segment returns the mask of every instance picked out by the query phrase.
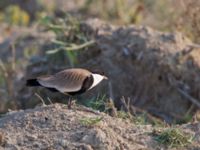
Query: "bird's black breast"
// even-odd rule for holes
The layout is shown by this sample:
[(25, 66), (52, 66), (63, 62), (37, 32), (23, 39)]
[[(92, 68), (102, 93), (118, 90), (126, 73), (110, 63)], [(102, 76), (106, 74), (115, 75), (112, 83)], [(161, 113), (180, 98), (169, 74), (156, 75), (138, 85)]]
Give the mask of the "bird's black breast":
[(79, 91), (71, 92), (67, 93), (70, 95), (76, 95), (81, 94), (88, 90), (92, 85), (94, 80), (92, 75), (91, 75), (87, 77), (85, 77), (87, 78), (83, 81), (81, 89)]

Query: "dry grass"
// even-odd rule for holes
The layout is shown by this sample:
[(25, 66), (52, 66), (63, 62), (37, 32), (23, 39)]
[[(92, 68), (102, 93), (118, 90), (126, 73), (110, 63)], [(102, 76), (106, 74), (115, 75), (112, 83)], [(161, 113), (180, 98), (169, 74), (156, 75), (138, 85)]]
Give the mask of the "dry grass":
[(103, 118), (104, 117), (95, 117), (93, 118), (84, 118), (80, 120), (80, 123), (85, 126), (89, 126), (90, 127), (95, 125), (99, 123)]
[(200, 41), (200, 8), (200, 1), (192, 0), (182, 0), (181, 2), (182, 12), (176, 23), (178, 29), (183, 32), (188, 36), (194, 41), (199, 43)]
[(168, 129), (164, 129), (166, 130), (159, 132), (161, 131), (154, 131), (154, 139), (159, 143), (165, 145), (170, 148), (177, 147), (184, 147), (192, 143), (193, 136), (190, 135), (185, 133), (184, 132), (177, 128), (172, 128), (174, 127)]
[(4, 133), (0, 132), (0, 146), (4, 146), (6, 142), (5, 140), (5, 136)]
[(4, 81), (0, 86), (0, 88), (5, 89), (5, 91), (3, 95), (4, 97), (7, 101), (8, 108), (15, 109), (17, 108), (16, 96), (15, 81), (16, 64), (16, 60), (15, 58), (16, 52), (14, 44), (11, 44), (11, 62), (3, 62), (0, 58), (0, 75), (3, 81)]

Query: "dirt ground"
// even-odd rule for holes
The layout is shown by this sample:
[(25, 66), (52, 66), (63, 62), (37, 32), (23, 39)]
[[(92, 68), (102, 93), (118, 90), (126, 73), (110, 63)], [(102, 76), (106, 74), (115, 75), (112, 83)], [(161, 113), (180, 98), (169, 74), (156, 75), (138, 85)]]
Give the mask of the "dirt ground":
[[(111, 117), (106, 114), (98, 112), (82, 106), (77, 106), (70, 110), (68, 109), (66, 105), (60, 104), (53, 104), (46, 106), (38, 106), (34, 109), (23, 110), (19, 111), (12, 111), (8, 113), (0, 119), (0, 149), (19, 150), (28, 150), (30, 149), (35, 150), (39, 149), (48, 150), (54, 149), (61, 150), (98, 150), (138, 150), (173, 149), (177, 148), (168, 148), (157, 143), (152, 136), (154, 129), (151, 125), (138, 125), (135, 123), (125, 119)], [(190, 150), (200, 149), (199, 145), (196, 143), (200, 142), (200, 124), (190, 124), (179, 126), (177, 128), (184, 128), (184, 131), (196, 136), (194, 143), (186, 148), (180, 148), (183, 149), (192, 149)], [(90, 124), (83, 120), (87, 120), (90, 118), (100, 118), (100, 120), (93, 124)], [(164, 128), (160, 128), (162, 131)]]

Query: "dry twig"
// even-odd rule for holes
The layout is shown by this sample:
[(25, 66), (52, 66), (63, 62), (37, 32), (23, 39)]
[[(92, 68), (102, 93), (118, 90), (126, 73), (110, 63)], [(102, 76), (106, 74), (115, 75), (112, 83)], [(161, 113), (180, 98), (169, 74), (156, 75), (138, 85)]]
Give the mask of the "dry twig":
[(43, 99), (39, 94), (35, 93), (35, 94), (41, 101), (43, 106), (47, 106), (46, 105)]
[(177, 84), (177, 80), (173, 78), (173, 77), (168, 75), (168, 80), (171, 85), (172, 86), (182, 95), (188, 99), (188, 100), (194, 104), (199, 108), (200, 108), (200, 101), (196, 99), (183, 90), (179, 88)]

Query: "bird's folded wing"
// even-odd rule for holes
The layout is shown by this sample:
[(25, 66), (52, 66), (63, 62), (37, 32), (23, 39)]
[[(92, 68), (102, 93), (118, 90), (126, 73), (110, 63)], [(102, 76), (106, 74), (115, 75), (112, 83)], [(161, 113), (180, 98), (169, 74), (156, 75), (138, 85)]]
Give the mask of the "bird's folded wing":
[(82, 86), (83, 82), (87, 76), (84, 76), (77, 73), (71, 72), (61, 72), (52, 76), (46, 77), (41, 77), (37, 78), (38, 81), (42, 86), (50, 88), (54, 88), (61, 92), (65, 93), (66, 92), (75, 92), (80, 90)]

